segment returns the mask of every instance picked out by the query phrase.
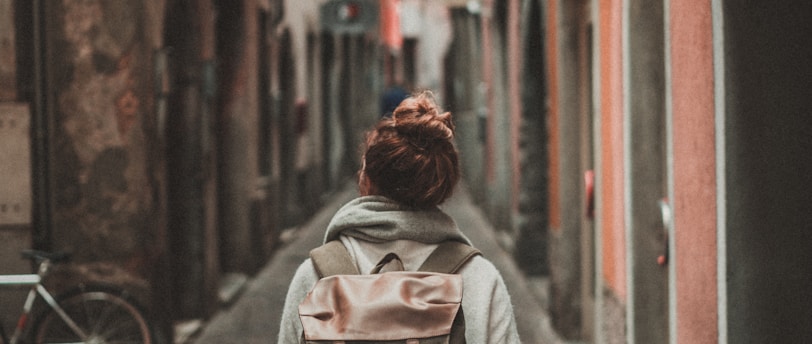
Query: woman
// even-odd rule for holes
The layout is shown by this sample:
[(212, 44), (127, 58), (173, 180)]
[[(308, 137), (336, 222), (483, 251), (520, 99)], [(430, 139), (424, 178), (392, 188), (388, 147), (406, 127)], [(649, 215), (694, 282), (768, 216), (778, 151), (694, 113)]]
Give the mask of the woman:
[[(404, 100), (395, 110), (392, 116), (384, 118), (367, 135), (362, 167), (359, 173), (359, 190), (361, 196), (344, 205), (335, 215), (328, 226), (324, 241), (340, 240), (350, 253), (359, 271), (368, 272), (388, 253), (393, 252), (399, 256), (405, 269), (411, 271), (417, 270), (439, 243), (450, 240), (471, 244), (451, 218), (436, 207), (450, 197), (460, 177), (457, 152), (453, 144), (454, 129), (450, 112), (441, 113), (429, 92), (424, 92)], [(462, 305), (465, 321), (465, 336), (468, 343), (519, 343), (511, 301), (501, 276), (491, 262), (481, 256), (475, 256), (458, 271), (463, 277), (463, 294)], [(282, 318), (279, 343), (298, 343), (302, 335), (302, 327), (296, 309), (318, 278), (309, 258), (298, 269), (290, 285)]]

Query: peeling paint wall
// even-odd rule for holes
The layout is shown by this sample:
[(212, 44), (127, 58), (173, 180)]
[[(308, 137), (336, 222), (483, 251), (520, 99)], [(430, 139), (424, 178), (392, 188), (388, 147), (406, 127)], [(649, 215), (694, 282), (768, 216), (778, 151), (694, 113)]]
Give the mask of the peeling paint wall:
[(54, 189), (54, 227), (52, 233), (54, 248), (73, 252), (77, 262), (103, 261), (113, 263), (140, 279), (150, 275), (154, 257), (156, 223), (154, 197), (155, 185), (149, 172), (150, 142), (155, 139), (144, 126), (151, 111), (152, 98), (151, 43), (144, 31), (146, 14), (143, 3), (128, 1), (66, 1), (46, 3), (49, 79), (49, 93), (52, 106), (48, 114), (53, 120), (52, 174)]

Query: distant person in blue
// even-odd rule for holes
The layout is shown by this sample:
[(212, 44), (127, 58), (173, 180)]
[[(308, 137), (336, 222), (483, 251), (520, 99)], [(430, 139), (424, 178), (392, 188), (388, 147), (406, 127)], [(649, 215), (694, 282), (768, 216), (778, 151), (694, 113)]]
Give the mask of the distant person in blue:
[(383, 93), (381, 97), (381, 111), (382, 117), (386, 118), (390, 118), (397, 107), (403, 100), (410, 96), (409, 92), (403, 87), (398, 85), (393, 85), (386, 88)]

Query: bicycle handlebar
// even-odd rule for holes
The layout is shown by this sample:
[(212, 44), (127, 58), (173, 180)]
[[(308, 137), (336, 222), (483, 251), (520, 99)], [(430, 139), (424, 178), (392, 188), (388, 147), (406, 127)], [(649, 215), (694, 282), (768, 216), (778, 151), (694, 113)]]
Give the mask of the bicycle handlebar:
[(23, 258), (25, 258), (37, 263), (47, 260), (51, 261), (56, 263), (69, 261), (70, 257), (70, 254), (65, 252), (48, 252), (36, 250), (24, 250), (21, 254)]

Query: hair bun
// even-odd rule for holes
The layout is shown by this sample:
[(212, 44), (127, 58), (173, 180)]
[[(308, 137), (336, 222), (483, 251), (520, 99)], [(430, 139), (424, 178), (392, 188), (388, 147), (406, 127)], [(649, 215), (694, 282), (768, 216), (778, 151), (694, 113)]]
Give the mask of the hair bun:
[(391, 115), (378, 122), (373, 130), (367, 133), (363, 157), (364, 161), (361, 177), (361, 194), (382, 195), (410, 207), (425, 208), (436, 206), (448, 198), (451, 194), (460, 177), (458, 154), (453, 143), (454, 129), (450, 113), (440, 111), (430, 91), (426, 91), (404, 99)]
[(449, 112), (441, 113), (435, 101), (431, 92), (425, 91), (413, 97), (404, 100), (395, 110), (392, 116), (392, 124), (400, 135), (411, 143), (419, 148), (426, 149), (439, 141), (452, 141), (454, 134), (454, 126)]

